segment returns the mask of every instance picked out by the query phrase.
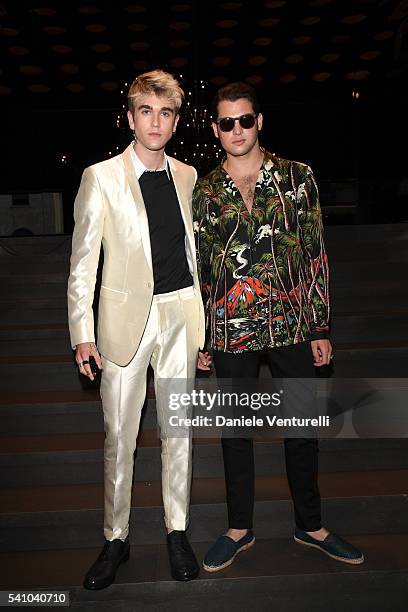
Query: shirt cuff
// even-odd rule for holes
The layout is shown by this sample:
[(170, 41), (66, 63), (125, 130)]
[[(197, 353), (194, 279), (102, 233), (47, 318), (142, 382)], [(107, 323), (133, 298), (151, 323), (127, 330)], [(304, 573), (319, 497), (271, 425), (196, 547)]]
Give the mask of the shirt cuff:
[(326, 330), (313, 331), (311, 334), (311, 340), (317, 340), (326, 339), (330, 339), (330, 333), (328, 329)]

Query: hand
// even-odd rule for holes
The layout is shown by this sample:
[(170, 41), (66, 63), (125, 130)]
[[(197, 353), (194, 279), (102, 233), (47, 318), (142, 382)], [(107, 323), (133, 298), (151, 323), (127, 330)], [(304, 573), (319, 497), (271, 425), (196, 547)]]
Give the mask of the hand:
[(333, 354), (332, 349), (332, 345), (328, 339), (324, 339), (320, 340), (311, 340), (311, 347), (314, 359), (314, 365), (317, 367), (330, 364)]
[(198, 354), (197, 365), (197, 369), (201, 370), (208, 371), (211, 369), (212, 359), (208, 352), (202, 353), (204, 352), (199, 351)]
[(76, 350), (75, 359), (77, 364), (79, 368), (79, 372), (83, 375), (88, 377), (92, 382), (95, 377), (92, 373), (91, 368), (89, 362), (89, 357), (93, 356), (99, 370), (102, 370), (102, 364), (100, 355), (94, 343), (92, 342), (88, 342), (84, 343), (81, 343), (76, 346)]

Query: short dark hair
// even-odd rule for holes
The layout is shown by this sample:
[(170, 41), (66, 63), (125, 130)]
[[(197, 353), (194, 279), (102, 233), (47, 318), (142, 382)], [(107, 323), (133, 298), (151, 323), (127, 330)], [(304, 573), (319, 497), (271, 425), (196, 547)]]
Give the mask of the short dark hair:
[(252, 105), (254, 113), (258, 114), (260, 111), (259, 101), (256, 92), (252, 86), (243, 82), (234, 82), (219, 89), (213, 99), (211, 105), (211, 114), (214, 121), (218, 118), (218, 106), (220, 102), (225, 100), (234, 102), (239, 99), (244, 98), (250, 101)]

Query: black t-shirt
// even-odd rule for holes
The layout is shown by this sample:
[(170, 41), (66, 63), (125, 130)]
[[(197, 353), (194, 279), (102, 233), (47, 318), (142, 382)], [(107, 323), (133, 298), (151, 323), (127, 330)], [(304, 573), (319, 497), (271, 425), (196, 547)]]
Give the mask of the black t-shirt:
[(169, 180), (166, 170), (161, 171), (144, 171), (139, 180), (148, 218), (154, 280), (154, 294), (161, 294), (184, 288), (192, 285), (193, 281), (187, 262), (185, 246), (185, 229), (173, 180)]

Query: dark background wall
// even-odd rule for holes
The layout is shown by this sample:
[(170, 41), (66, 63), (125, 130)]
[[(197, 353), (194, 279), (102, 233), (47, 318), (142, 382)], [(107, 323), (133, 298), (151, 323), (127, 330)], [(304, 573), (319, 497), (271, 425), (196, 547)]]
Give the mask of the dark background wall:
[[(253, 84), (259, 93), (265, 118), (262, 143), (277, 154), (310, 163), (319, 181), (358, 180), (359, 190), (360, 222), (400, 221), (408, 218), (402, 182), (407, 176), (405, 146), (408, 134), (406, 117), (407, 37), (408, 3), (404, 0), (302, 0), (238, 2), (129, 3), (83, 2), (45, 2), (0, 2), (0, 109), (1, 161), (0, 193), (50, 190), (63, 191), (66, 232), (72, 228), (72, 202), (84, 167), (120, 150), (131, 140), (123, 118), (119, 130), (115, 121), (125, 102), (124, 83), (144, 71), (158, 66), (183, 75), (182, 84), (194, 105), (207, 106), (217, 87), (229, 81), (243, 79)], [(209, 128), (198, 140), (215, 142)], [(180, 141), (187, 128), (181, 124), (177, 135)]]

